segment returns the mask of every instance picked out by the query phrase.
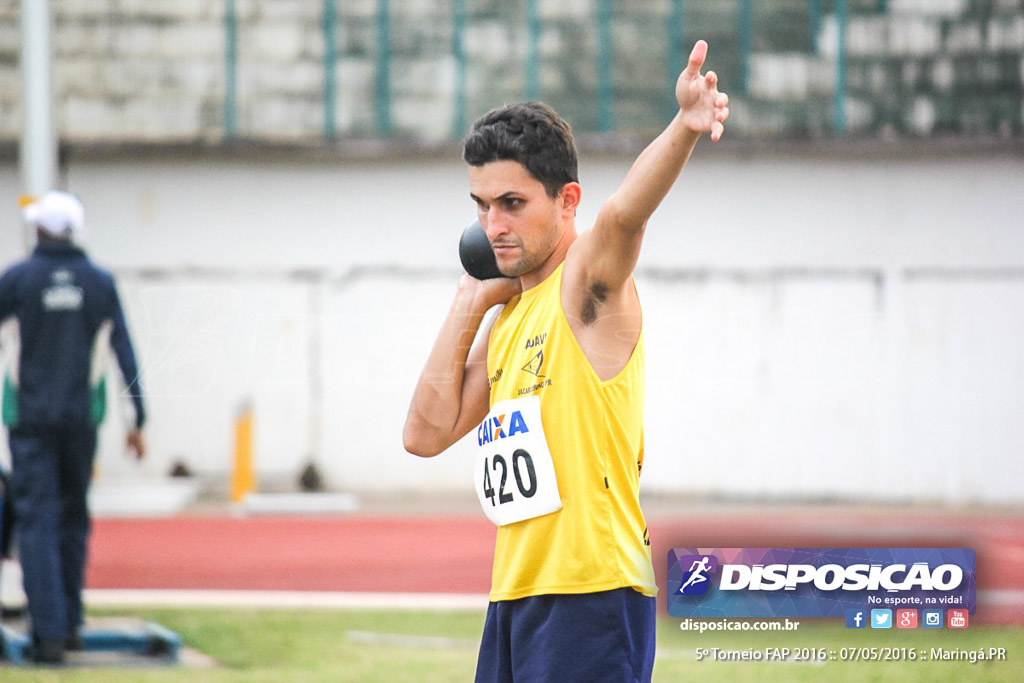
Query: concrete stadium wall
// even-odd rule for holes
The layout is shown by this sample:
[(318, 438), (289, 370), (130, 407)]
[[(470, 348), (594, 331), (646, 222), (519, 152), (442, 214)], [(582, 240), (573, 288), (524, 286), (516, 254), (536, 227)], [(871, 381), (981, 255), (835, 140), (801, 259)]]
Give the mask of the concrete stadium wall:
[[(333, 21), (324, 16), (327, 3), (307, 0), (237, 0), (230, 23), (225, 0), (66, 0), (52, 4), (54, 123), (64, 141), (215, 141), (235, 137), (265, 140), (313, 140), (396, 136), (424, 141), (461, 137), (466, 122), (498, 103), (538, 97), (552, 104), (580, 131), (607, 130), (600, 116), (602, 87), (614, 96), (607, 112), (617, 133), (647, 135), (667, 123), (670, 90), (673, 49), (687, 51), (698, 37), (710, 40), (710, 64), (731, 96), (732, 130), (775, 135), (833, 134), (840, 26), (828, 3), (772, 2), (746, 3), (671, 2), (617, 3), (609, 18), (607, 54), (602, 54), (602, 5), (591, 0), (539, 0), (535, 3), (466, 2), (459, 17), (454, 3), (429, 0), (384, 3), (368, 0), (334, 2)], [(849, 3), (844, 74), (844, 129), (922, 136), (958, 133), (1021, 136), (1024, 42), (1024, 13), (1019, 2), (979, 0), (890, 0), (884, 3)], [(16, 141), (24, 114), (19, 70), (21, 38), (19, 2), (0, 3), (0, 140)], [(752, 39), (741, 38), (746, 10)]]
[[(648, 345), (647, 456), (642, 483), (646, 491), (718, 496), (998, 503), (1024, 503), (1024, 432), (1018, 416), (1024, 397), (1024, 198), (1019, 190), (1024, 161), (1009, 156), (881, 159), (719, 154), (706, 142), (651, 222), (637, 277), (644, 305)], [(99, 477), (160, 477), (177, 459), (228, 487), (235, 415), (245, 400), (254, 405), (256, 462), (263, 485), (296, 478), (304, 462), (313, 457), (335, 490), (468, 492), (472, 452), (465, 442), (428, 461), (403, 451), (400, 434), (409, 397), (460, 274), (455, 248), (460, 229), (474, 214), (456, 151), (443, 158), (325, 162), (132, 158), (71, 162), (64, 172), (67, 187), (85, 200), (90, 253), (117, 272), (149, 393), (151, 459), (137, 466), (124, 459), (117, 414), (103, 427)], [(586, 227), (628, 168), (629, 159), (585, 154), (581, 166), (584, 201), (578, 221)], [(26, 252), (23, 228), (0, 233), (0, 261), (8, 263)], [(0, 165), (0, 207), (16, 206), (17, 171)], [(19, 226), (17, 212), (7, 208), (4, 223)]]

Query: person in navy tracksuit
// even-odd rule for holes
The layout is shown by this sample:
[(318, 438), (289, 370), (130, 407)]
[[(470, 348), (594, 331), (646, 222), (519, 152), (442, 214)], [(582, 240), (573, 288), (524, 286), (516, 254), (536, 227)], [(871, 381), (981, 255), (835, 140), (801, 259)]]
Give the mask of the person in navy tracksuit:
[(90, 518), (86, 500), (97, 446), (97, 429), (104, 416), (106, 394), (101, 363), (112, 346), (134, 406), (134, 423), (126, 441), (137, 458), (144, 457), (145, 445), (141, 429), (145, 418), (138, 368), (113, 276), (95, 265), (72, 240), (85, 224), (83, 206), (73, 195), (50, 191), (23, 210), (27, 223), (36, 229), (38, 243), (28, 258), (13, 265), (0, 276), (0, 322), (15, 319), (19, 346), (12, 369), (4, 379), (3, 422), (8, 427), (11, 463), (9, 494), (14, 502), (14, 522), (33, 637), (33, 658), (39, 662), (63, 662), (65, 650), (80, 647), (79, 629), (83, 619), (82, 594)]

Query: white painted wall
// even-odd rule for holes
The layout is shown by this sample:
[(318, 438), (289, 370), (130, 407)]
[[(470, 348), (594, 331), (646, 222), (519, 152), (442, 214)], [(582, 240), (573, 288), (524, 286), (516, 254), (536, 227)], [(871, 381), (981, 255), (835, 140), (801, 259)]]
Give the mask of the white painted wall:
[[(869, 160), (715, 155), (707, 142), (651, 222), (637, 277), (646, 314), (648, 349), (646, 490), (721, 495), (1024, 503), (1024, 428), (1018, 416), (1024, 401), (1024, 160), (1009, 158), (948, 158)], [(456, 238), (473, 213), (462, 165), (455, 150), (440, 160), (284, 163), (136, 160), (72, 163), (66, 185), (86, 202), (89, 252), (117, 272), (149, 393), (151, 459), (137, 468), (122, 457), (116, 417), (103, 428), (100, 477), (161, 476), (176, 457), (226, 482), (230, 471), (234, 415), (245, 399), (256, 408), (256, 458), (262, 477), (293, 476), (313, 454), (335, 488), (351, 490), (467, 490), (471, 453), (464, 443), (429, 461), (404, 453), (400, 434), (408, 399), (459, 276)], [(578, 222), (586, 227), (627, 169), (629, 160), (585, 156), (581, 166), (584, 200)], [(6, 264), (25, 253), (23, 230), (11, 228), (0, 235), (0, 258)], [(15, 169), (0, 166), (0, 207), (14, 207), (18, 184)], [(13, 208), (4, 222), (19, 225)]]

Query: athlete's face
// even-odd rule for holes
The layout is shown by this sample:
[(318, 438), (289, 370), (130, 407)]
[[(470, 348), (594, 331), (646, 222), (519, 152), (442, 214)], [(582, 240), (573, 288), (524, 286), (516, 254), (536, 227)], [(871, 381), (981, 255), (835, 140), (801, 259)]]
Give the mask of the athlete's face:
[(521, 277), (540, 269), (553, 254), (563, 231), (562, 214), (564, 188), (555, 199), (548, 196), (542, 183), (530, 175), (520, 162), (503, 160), (469, 167), (470, 195), (477, 205), (478, 217), (485, 230), (496, 257), (499, 270), (507, 277)]

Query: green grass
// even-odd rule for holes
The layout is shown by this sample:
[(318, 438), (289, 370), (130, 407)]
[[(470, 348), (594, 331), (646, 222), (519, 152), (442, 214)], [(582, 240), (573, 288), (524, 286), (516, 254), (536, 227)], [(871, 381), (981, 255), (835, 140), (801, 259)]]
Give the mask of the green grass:
[[(162, 624), (181, 635), (186, 646), (212, 656), (219, 664), (211, 668), (85, 669), (41, 669), (5, 667), (0, 677), (4, 683), (246, 683), (278, 682), (297, 683), (462, 683), (472, 680), (483, 613), (333, 610), (209, 609), (148, 609), (92, 612), (96, 615), (132, 616)], [(666, 618), (659, 621), (659, 651), (654, 680), (660, 683), (688, 680), (762, 681), (767, 680), (806, 681), (1017, 681), (1024, 680), (1024, 628), (972, 627), (962, 631), (937, 630), (893, 631), (847, 630), (841, 622), (804, 620), (797, 632), (681, 632), (680, 619)], [(907, 648), (930, 657), (933, 646), (964, 651), (1002, 647), (1006, 649), (1006, 661), (975, 663), (963, 661), (840, 661), (842, 649)], [(722, 652), (765, 652), (766, 648), (791, 648), (786, 661), (722, 661), (706, 657), (698, 662), (697, 651), (717, 648)], [(824, 661), (795, 661), (793, 653), (800, 647), (827, 654)]]

